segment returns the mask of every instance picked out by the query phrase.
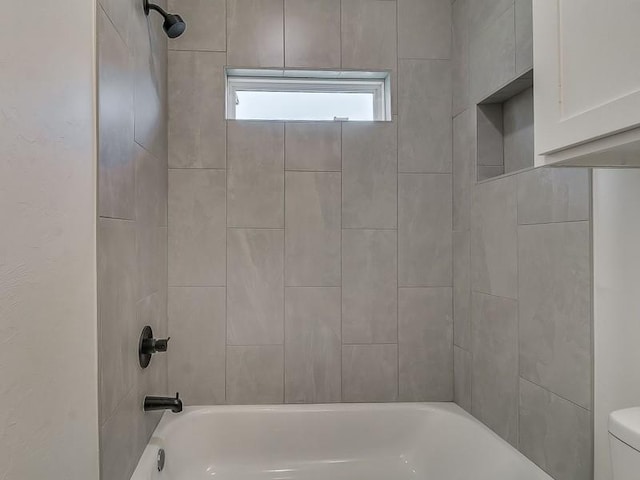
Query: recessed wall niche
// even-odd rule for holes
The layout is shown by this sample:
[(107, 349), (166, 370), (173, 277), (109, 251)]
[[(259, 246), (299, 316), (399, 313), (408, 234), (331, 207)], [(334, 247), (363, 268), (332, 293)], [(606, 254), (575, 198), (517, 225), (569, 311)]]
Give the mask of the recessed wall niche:
[(529, 168), (534, 167), (533, 92), (533, 72), (529, 71), (488, 97), (477, 105), (477, 180), (480, 181)]

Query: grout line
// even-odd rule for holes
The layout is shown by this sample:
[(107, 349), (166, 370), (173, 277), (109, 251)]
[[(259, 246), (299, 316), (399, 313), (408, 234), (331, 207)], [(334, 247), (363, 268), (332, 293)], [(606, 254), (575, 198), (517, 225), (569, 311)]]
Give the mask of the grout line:
[(286, 169), (285, 167), (285, 172), (306, 173), (341, 173), (341, 170), (313, 170), (293, 169)]
[[(228, 378), (227, 374), (228, 370), (228, 286), (229, 256), (229, 230), (227, 226), (228, 224), (228, 208), (229, 204), (228, 199), (228, 187), (229, 183), (228, 179), (229, 175), (228, 162), (228, 148), (225, 148), (225, 166), (227, 167), (225, 170), (225, 250), (225, 340), (225, 351), (224, 370), (225, 374), (224, 403), (228, 404), (228, 394), (227, 390)], [(225, 122), (225, 144), (228, 144), (228, 122)]]
[(447, 175), (452, 176), (454, 172), (419, 172), (401, 171), (397, 171), (398, 175)]
[(516, 448), (520, 449), (520, 414), (521, 410), (520, 399), (520, 376), (521, 372), (520, 357), (520, 304), (519, 295), (520, 291), (519, 272), (520, 268), (519, 247), (519, 228), (517, 227), (518, 221), (518, 204), (517, 200), (518, 196), (518, 182), (516, 182), (515, 194), (516, 196), (516, 295), (517, 299), (516, 322), (516, 348), (517, 356), (516, 360), (517, 370), (516, 390), (517, 396), (516, 435)]
[[(282, 318), (283, 326), (283, 354), (282, 377), (283, 384), (282, 399), (282, 403), (286, 403), (286, 323), (285, 319), (286, 303), (286, 246), (286, 239), (287, 217), (286, 212), (287, 198), (286, 193), (287, 187), (285, 165), (286, 167), (286, 137), (287, 133), (286, 122), (282, 127), (282, 140), (283, 156), (282, 160), (283, 176), (283, 222), (284, 226), (282, 251), (283, 255), (282, 272), (282, 276), (283, 286), (282, 284), (283, 302)], [(284, 0), (283, 1), (283, 9), (284, 7)]]
[(558, 221), (545, 222), (535, 223), (530, 223), (518, 224), (517, 227), (531, 227), (541, 225), (549, 225), (564, 224), (585, 223), (589, 223), (589, 219), (584, 219), (586, 220), (580, 220)]
[(539, 384), (519, 375), (519, 379), (521, 379), (525, 381), (542, 389), (548, 393), (561, 399), (587, 412), (592, 413), (592, 410), (578, 404), (568, 399), (563, 396), (558, 394)]
[(224, 285), (168, 285), (168, 288), (173, 289), (219, 289), (226, 288), (226, 286)]
[(125, 222), (136, 223), (136, 219), (119, 218), (121, 217), (106, 216), (100, 215), (99, 214), (98, 219), (114, 221), (120, 221)]
[(342, 230), (356, 230), (377, 231), (396, 231), (397, 229), (396, 227), (390, 228), (382, 228), (362, 227), (344, 227), (343, 225)]
[(205, 171), (223, 171), (227, 170), (224, 168), (202, 167), (169, 167), (168, 170), (171, 171), (175, 170), (178, 171), (193, 171), (195, 172), (204, 170)]
[[(343, 173), (344, 168), (343, 161), (343, 125), (341, 122), (340, 127), (340, 150), (341, 172), (340, 177), (341, 187), (340, 198), (341, 200), (340, 207), (340, 275), (341, 286), (340, 287), (340, 401), (344, 401), (343, 394), (343, 350), (344, 346), (343, 341), (343, 287), (344, 283), (343, 266), (343, 230), (342, 226), (343, 218), (343, 208), (344, 200), (343, 193), (344, 189), (343, 182)], [(342, 17), (342, 0), (340, 0), (341, 15)], [(342, 50), (341, 52), (341, 66), (342, 64)]]
[[(228, 0), (225, 0), (225, 50), (225, 54), (227, 54), (229, 45), (228, 44), (229, 30), (228, 25), (229, 9)], [(227, 63), (226, 60), (225, 63)]]
[(437, 286), (433, 285), (429, 286), (416, 285), (412, 285), (406, 286), (400, 285), (399, 284), (398, 289), (451, 289), (454, 287), (451, 285), (441, 285)]
[(249, 230), (284, 230), (284, 227), (261, 227), (241, 226), (227, 226), (227, 229)]
[(339, 21), (340, 23), (339, 27), (340, 33), (340, 66), (341, 70), (343, 68), (342, 47), (343, 41), (342, 34), (343, 30), (342, 25), (343, 21), (342, 16), (342, 1), (344, 0), (340, 0), (339, 4), (340, 12), (340, 17)]
[[(396, 398), (400, 400), (400, 337), (399, 333), (400, 313), (400, 304), (399, 249), (400, 213), (399, 215), (400, 203), (400, 193), (399, 154), (399, 150), (397, 142), (398, 128), (398, 121), (396, 124), (396, 195), (396, 270), (396, 340), (397, 347), (396, 352), (396, 365), (397, 369), (396, 374)], [(398, 5), (396, 2), (396, 35), (398, 35), (397, 13)]]
[(517, 302), (519, 300), (516, 298), (509, 297), (497, 295), (475, 290), (472, 288), (471, 290), (472, 294), (474, 293), (488, 296), (503, 299), (515, 301)]
[[(179, 49), (181, 48), (167, 48), (168, 53), (169, 52), (182, 52), (211, 53), (226, 53), (226, 49), (224, 50), (205, 49), (199, 48)], [(225, 21), (226, 23), (226, 18)]]
[[(450, 179), (451, 195), (451, 230), (450, 235), (451, 257), (451, 300), (450, 309), (452, 322), (451, 325), (452, 338), (451, 343), (452, 347), (451, 351), (452, 361), (451, 365), (452, 393), (452, 401), (455, 401), (455, 349), (456, 327), (455, 304), (454, 299), (455, 291), (454, 284), (455, 258), (454, 225), (454, 206), (455, 202), (454, 181), (454, 118), (452, 117), (450, 121), (451, 135), (450, 151), (451, 157), (451, 175)], [(451, 112), (453, 112), (453, 88), (451, 91)], [(450, 35), (453, 36), (453, 24)], [(453, 45), (453, 38), (451, 38), (451, 45)]]
[[(103, 6), (101, 2), (97, 2), (96, 7), (96, 17), (100, 15), (98, 11), (102, 11), (102, 13), (108, 20), (117, 35), (124, 45), (127, 51), (129, 57), (133, 55), (128, 44), (120, 30), (107, 12)], [(100, 19), (96, 18), (96, 24), (100, 23), (99, 20)], [(96, 25), (96, 31), (98, 26)], [(100, 32), (101, 34), (105, 32)]]
[(285, 283), (284, 288), (287, 289), (308, 288), (330, 288), (334, 289), (341, 288), (341, 286), (337, 286), (335, 285), (331, 286), (323, 285), (286, 285)]

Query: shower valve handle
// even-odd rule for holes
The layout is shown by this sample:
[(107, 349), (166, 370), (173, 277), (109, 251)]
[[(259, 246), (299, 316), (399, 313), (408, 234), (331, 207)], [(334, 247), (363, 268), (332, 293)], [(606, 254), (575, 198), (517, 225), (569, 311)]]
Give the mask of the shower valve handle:
[(145, 326), (140, 336), (138, 348), (139, 362), (141, 367), (145, 368), (149, 365), (152, 355), (159, 352), (167, 352), (169, 337), (165, 339), (154, 339), (152, 328), (149, 326)]

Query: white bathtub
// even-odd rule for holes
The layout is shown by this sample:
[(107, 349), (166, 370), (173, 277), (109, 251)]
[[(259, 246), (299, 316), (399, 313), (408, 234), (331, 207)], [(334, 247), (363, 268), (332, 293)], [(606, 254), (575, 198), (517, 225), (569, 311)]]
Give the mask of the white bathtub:
[[(421, 404), (364, 404), (190, 407), (180, 414), (165, 413), (145, 450), (131, 480), (274, 480), (278, 479), (317, 480), (552, 480), (546, 474), (508, 444), (457, 406), (449, 403), (425, 403)], [(160, 448), (165, 450), (165, 468), (158, 473), (157, 456)]]

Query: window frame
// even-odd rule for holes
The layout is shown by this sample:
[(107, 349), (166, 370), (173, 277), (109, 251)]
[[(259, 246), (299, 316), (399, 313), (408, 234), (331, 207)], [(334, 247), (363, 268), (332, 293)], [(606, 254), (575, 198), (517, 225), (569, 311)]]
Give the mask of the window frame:
[(277, 118), (267, 119), (261, 121), (312, 121), (316, 122), (355, 121), (391, 121), (390, 94), (390, 72), (332, 71), (310, 71), (245, 69), (225, 69), (225, 83), (226, 95), (225, 118), (231, 120), (253, 120), (251, 119), (236, 119), (236, 91), (269, 92), (299, 92), (369, 93), (373, 95), (373, 120), (350, 120), (346, 118), (297, 120), (284, 118)]

